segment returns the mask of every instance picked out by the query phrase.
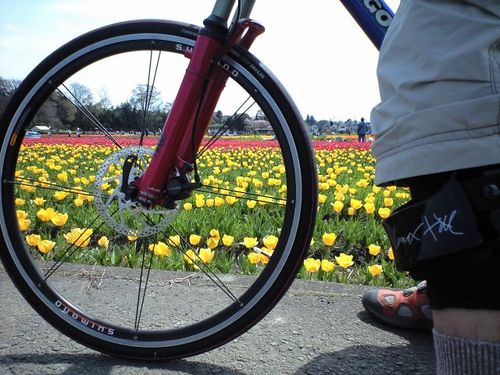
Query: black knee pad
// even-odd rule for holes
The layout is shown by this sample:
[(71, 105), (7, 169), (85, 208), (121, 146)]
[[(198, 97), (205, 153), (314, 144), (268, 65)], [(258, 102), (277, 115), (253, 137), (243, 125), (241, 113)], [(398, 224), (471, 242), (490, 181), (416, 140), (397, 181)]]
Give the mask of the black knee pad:
[(396, 264), (399, 270), (409, 271), (412, 277), (419, 279), (427, 279), (429, 299), (433, 308), (461, 307), (465, 308), (500, 309), (500, 277), (495, 277), (500, 263), (500, 165), (485, 168), (458, 171), (451, 173), (417, 178), (409, 183), (414, 199), (394, 212), (384, 223), (395, 254)]

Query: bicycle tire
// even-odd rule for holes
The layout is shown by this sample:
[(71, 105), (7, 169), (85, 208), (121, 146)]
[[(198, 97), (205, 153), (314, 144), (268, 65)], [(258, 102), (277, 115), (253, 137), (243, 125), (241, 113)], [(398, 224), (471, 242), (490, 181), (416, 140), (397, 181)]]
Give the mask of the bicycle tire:
[[(25, 235), (34, 229), (22, 230), (15, 200), (22, 195), (34, 200), (36, 195), (20, 190), (21, 185), (29, 185), (28, 180), (15, 175), (25, 160), (24, 153), (30, 144), (25, 136), (35, 116), (60, 84), (78, 72), (105, 58), (120, 54), (153, 48), (181, 56), (193, 46), (199, 27), (170, 21), (149, 20), (125, 22), (104, 27), (80, 36), (58, 49), (37, 66), (21, 84), (8, 105), (1, 119), (2, 127), (0, 136), (2, 172), (0, 217), (2, 249), (0, 256), (6, 270), (20, 292), (37, 313), (62, 333), (83, 345), (108, 354), (134, 359), (174, 359), (198, 354), (222, 345), (245, 332), (267, 314), (277, 303), (292, 283), (301, 265), (310, 243), (316, 212), (316, 170), (312, 150), (299, 113), (286, 91), (269, 70), (247, 50), (236, 47), (222, 60), (231, 79), (257, 103), (274, 129), (276, 139), (285, 169), (286, 181), (286, 202), (280, 210), (283, 214), (278, 243), (268, 263), (252, 281), (248, 289), (225, 307), (214, 307), (214, 313), (179, 328), (175, 324), (156, 330), (154, 323), (147, 329), (140, 327), (122, 327), (115, 318), (96, 316), (100, 303), (87, 307), (70, 287), (67, 291), (42, 268), (52, 265), (57, 258), (36, 251), (36, 247), (28, 246)], [(49, 227), (44, 233), (48, 236), (52, 235), (57, 248), (63, 244), (62, 229)], [(49, 200), (46, 183), (38, 181), (32, 184)], [(92, 238), (92, 251), (97, 251), (97, 245)], [(141, 294), (141, 283), (134, 293)], [(274, 212), (269, 208), (268, 221)], [(143, 254), (141, 274), (145, 267)], [(150, 262), (157, 262), (151, 253)], [(40, 223), (40, 228), (46, 228), (44, 223)], [(176, 302), (171, 298), (168, 304)], [(117, 246), (121, 246), (117, 236)], [(75, 247), (76, 239), (71, 246)]]

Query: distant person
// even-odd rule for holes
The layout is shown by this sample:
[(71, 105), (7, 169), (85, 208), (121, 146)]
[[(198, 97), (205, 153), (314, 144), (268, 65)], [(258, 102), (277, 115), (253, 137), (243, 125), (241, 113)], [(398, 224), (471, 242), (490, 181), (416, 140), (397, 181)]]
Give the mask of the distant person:
[(360, 121), (357, 128), (358, 141), (361, 142), (365, 142), (365, 139), (367, 131), (367, 125), (364, 118), (362, 117), (360, 120)]
[(78, 129), (77, 127), (76, 132), (77, 137), (81, 137), (82, 131), (79, 127)]

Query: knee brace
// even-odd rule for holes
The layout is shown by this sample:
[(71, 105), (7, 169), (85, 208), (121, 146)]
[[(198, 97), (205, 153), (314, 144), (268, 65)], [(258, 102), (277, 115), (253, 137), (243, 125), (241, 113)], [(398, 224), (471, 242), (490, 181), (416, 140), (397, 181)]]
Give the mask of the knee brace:
[[(453, 172), (446, 177), (437, 190), (427, 195), (418, 191), (421, 184), (432, 184), (434, 180), (424, 177), (411, 189), (419, 198), (413, 200), (396, 210), (383, 224), (387, 232), (394, 251), (397, 269), (404, 271), (409, 271), (411, 276), (417, 279), (427, 279), (430, 302), (433, 308), (460, 307), (467, 308), (500, 309), (500, 278), (495, 275), (500, 264), (500, 165), (493, 168), (483, 169), (473, 169)], [(443, 176), (440, 176), (439, 181), (443, 181)]]

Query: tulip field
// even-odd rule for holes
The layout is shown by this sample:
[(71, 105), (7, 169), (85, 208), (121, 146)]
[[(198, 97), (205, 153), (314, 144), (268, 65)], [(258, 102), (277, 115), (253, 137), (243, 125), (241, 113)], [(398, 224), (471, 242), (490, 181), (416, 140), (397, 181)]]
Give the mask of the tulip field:
[[(197, 192), (180, 203), (176, 219), (180, 234), (173, 234), (166, 240), (152, 242), (146, 246), (154, 255), (153, 268), (198, 272), (198, 266), (192, 262), (194, 254), (218, 272), (252, 274), (265, 267), (276, 246), (278, 235), (264, 225), (273, 219), (261, 210), (268, 202), (264, 199), (241, 199), (248, 187), (268, 192), (274, 191), (273, 196), (283, 196), (287, 188), (281, 178), (284, 169), (279, 160), (279, 150), (272, 139), (261, 138), (225, 137), (205, 153), (199, 163), (201, 177), (208, 182), (241, 193), (234, 196), (213, 195), (208, 191)], [(379, 187), (374, 185), (374, 159), (367, 143), (358, 143), (353, 140), (333, 141), (313, 141), (319, 176), (319, 204), (315, 229), (309, 252), (299, 273), (300, 278), (306, 279), (398, 287), (404, 287), (415, 284), (408, 275), (395, 269), (392, 250), (380, 222), (396, 208), (409, 200), (409, 190), (395, 186)], [(20, 183), (16, 188), (16, 207), (19, 226), (35, 259), (54, 260), (69, 243), (79, 249), (71, 255), (70, 262), (139, 268), (141, 255), (137, 250), (137, 239), (132, 236), (125, 237), (119, 246), (111, 246), (109, 241), (116, 243), (116, 235), (110, 227), (94, 228), (90, 222), (96, 211), (92, 194), (82, 193), (92, 190), (98, 168), (114, 149), (110, 142), (98, 135), (85, 135), (80, 138), (55, 135), (25, 141), (17, 164), (16, 175), (22, 181), (36, 181), (35, 184)], [(181, 241), (180, 235), (190, 242), (190, 254), (183, 254), (174, 246)], [(42, 188), (55, 185), (68, 187), (62, 190)], [(122, 135), (119, 142), (127, 146), (128, 136)], [(145, 143), (151, 145), (158, 140), (151, 137)], [(101, 189), (113, 189), (112, 181)], [(130, 145), (136, 141), (130, 136)]]

